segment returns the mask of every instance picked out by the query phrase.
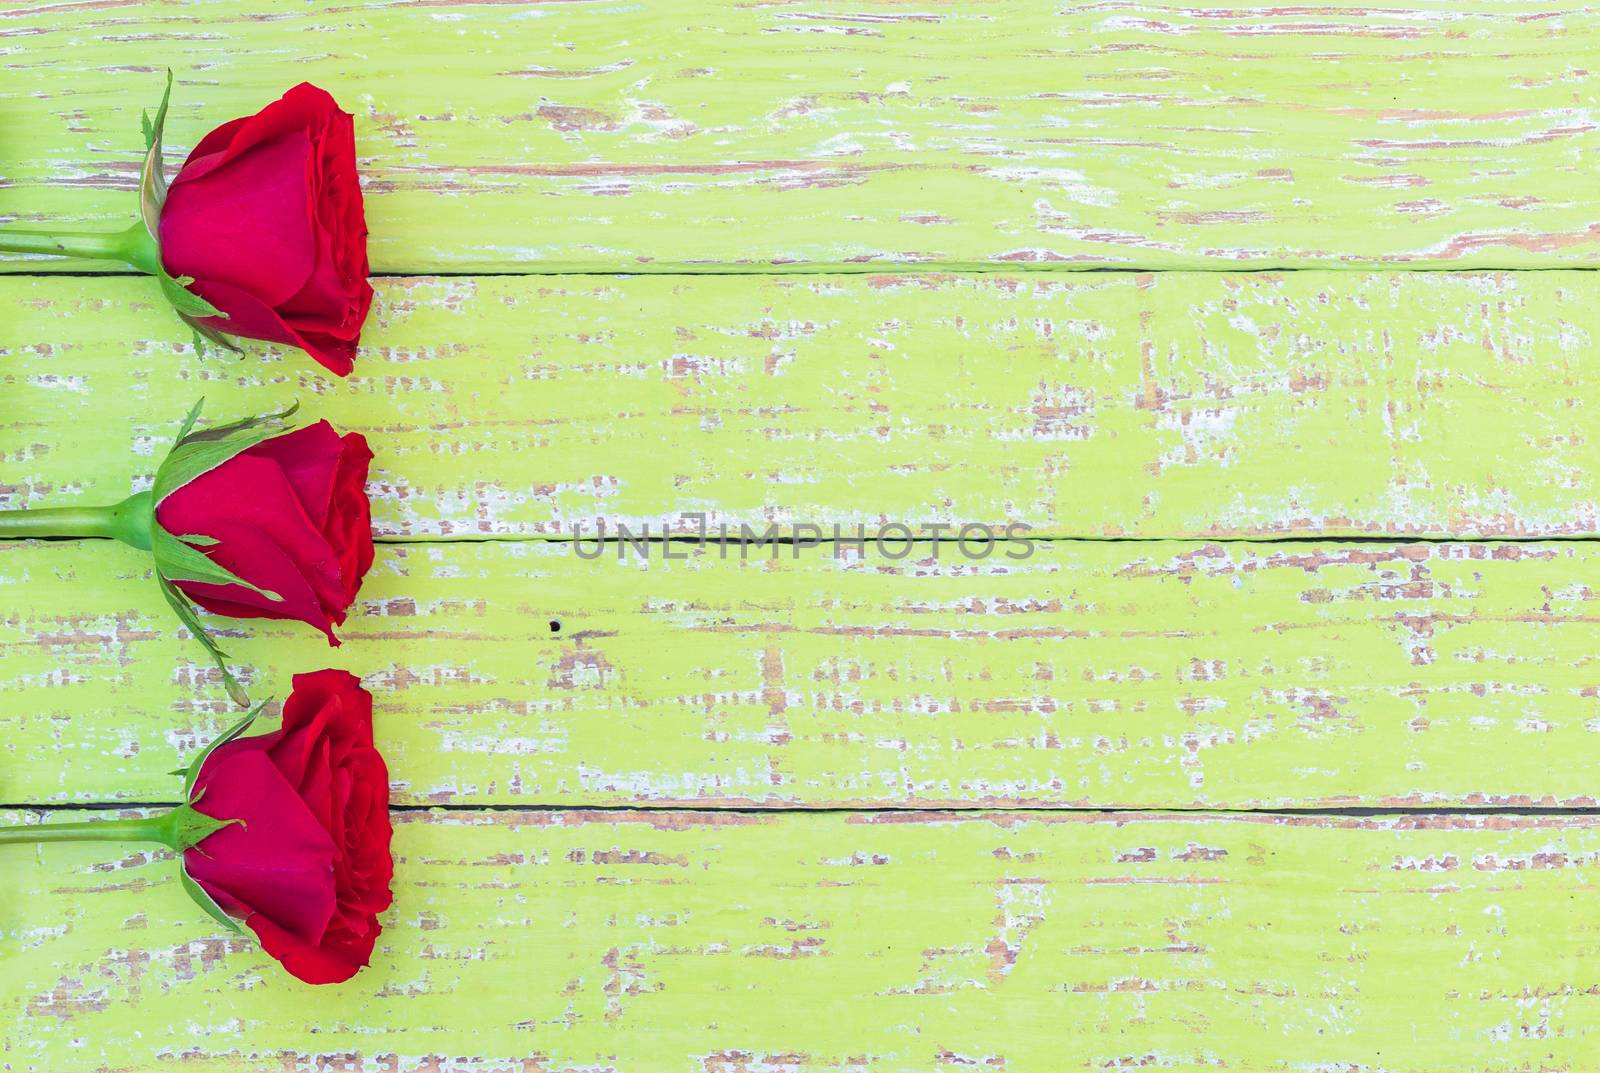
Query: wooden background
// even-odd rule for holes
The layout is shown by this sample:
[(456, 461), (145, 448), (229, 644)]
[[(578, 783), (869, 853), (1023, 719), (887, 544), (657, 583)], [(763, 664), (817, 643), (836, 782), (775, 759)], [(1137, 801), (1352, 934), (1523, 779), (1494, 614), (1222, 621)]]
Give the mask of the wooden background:
[[(397, 0), (355, 3), (0, 2), (0, 221), (123, 227), (133, 216), (140, 122), (169, 63), (178, 75), (168, 130), (172, 151), (309, 78), (355, 113), (378, 296), (353, 377), (334, 381), (299, 353), (253, 344), (243, 358), (197, 358), (149, 280), (41, 258), (0, 260), (0, 507), (106, 502), (141, 488), (195, 396), (216, 416), (288, 402), (371, 438), (378, 559), (337, 651), (301, 628), (218, 623), (253, 694), (281, 694), (293, 672), (338, 664), (365, 676), (395, 783), (397, 894), (372, 966), (348, 984), (311, 991), (195, 912), (163, 854), (76, 845), (0, 852), (0, 1071), (460, 1073), (1175, 1070), (1304, 1073), (1572, 1073), (1600, 1068), (1600, 433), (1599, 8), (1518, 0), (1301, 5), (909, 0)], [(89, 540), (0, 547), (0, 812), (8, 822), (136, 811), (176, 800), (175, 768), (232, 719), (220, 685), (130, 549)], [(910, 553), (780, 544), (745, 557), (658, 539), (707, 527), (915, 532)], [(1033, 555), (967, 560), (943, 526), (1029, 526)], [(626, 526), (656, 539), (587, 560), (575, 541)]]

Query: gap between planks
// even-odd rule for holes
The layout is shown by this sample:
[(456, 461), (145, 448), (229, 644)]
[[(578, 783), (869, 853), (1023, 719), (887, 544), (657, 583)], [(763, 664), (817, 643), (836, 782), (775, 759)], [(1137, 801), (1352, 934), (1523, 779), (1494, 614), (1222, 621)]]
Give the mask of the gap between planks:
[[(1600, 533), (1526, 537), (1385, 534), (1321, 536), (1316, 535), (1171, 537), (1112, 537), (1085, 535), (1036, 535), (1024, 534), (1029, 541), (1051, 544), (1134, 544), (1145, 545), (1182, 544), (1222, 545), (1235, 544), (1311, 545), (1332, 544), (1581, 544), (1600, 541)], [(856, 546), (858, 538), (829, 538), (801, 541), (790, 535), (756, 541), (714, 540), (688, 535), (621, 537), (575, 537), (558, 534), (494, 534), (465, 536), (447, 535), (376, 536), (373, 543), (389, 545), (423, 545), (489, 543), (605, 544), (652, 545), (669, 544), (711, 548), (772, 547), (823, 548), (834, 545)], [(962, 543), (958, 537), (934, 537), (914, 529), (910, 538), (913, 543), (948, 545)], [(862, 539), (874, 540), (884, 535), (882, 530), (864, 532)], [(905, 543), (903, 538), (896, 534), (889, 539), (895, 543)]]
[[(1022, 805), (840, 806), (787, 805), (770, 807), (720, 805), (713, 803), (691, 805), (646, 803), (609, 805), (494, 804), (472, 803), (447, 805), (391, 804), (388, 812), (400, 814), (463, 813), (633, 814), (637, 813), (670, 814), (716, 813), (738, 815), (977, 815), (1010, 814), (1045, 817), (1061, 815), (1224, 817), (1253, 816), (1374, 818), (1397, 817), (1493, 817), (1500, 816), (1559, 817), (1600, 816), (1600, 806), (1471, 806), (1327, 807), (1201, 808), (1181, 806), (1109, 807), (1061, 805), (1037, 806)], [(50, 812), (95, 812), (174, 808), (182, 802), (174, 801), (102, 801), (51, 803), (0, 802), (0, 811)]]
[[(1520, 275), (1600, 272), (1600, 263), (1538, 266), (1502, 264), (1472, 265), (1351, 262), (1325, 265), (1288, 263), (1200, 265), (1194, 266), (1089, 265), (1078, 266), (1025, 262), (929, 262), (865, 262), (858, 264), (800, 262), (766, 265), (749, 264), (579, 267), (544, 266), (524, 271), (493, 270), (483, 271), (441, 269), (369, 273), (370, 280), (517, 278), (620, 277), (694, 278), (707, 277), (829, 276), (1002, 275), (1026, 274), (1035, 276), (1154, 275), (1221, 275), (1314, 273), (1343, 274), (1406, 273), (1444, 275), (1515, 273)], [(113, 269), (34, 272), (7, 270), (10, 265), (26, 262), (0, 257), (0, 272), (7, 278), (21, 280), (48, 280), (138, 278), (146, 273)]]
[[(1048, 544), (1219, 545), (1246, 544), (1272, 545), (1451, 544), (1480, 545), (1509, 543), (1554, 546), (1600, 542), (1600, 533), (1532, 536), (1527, 537), (1387, 534), (1353, 535), (1326, 535), (1113, 537), (1084, 535), (1037, 535), (1023, 534), (1033, 542)], [(789, 534), (749, 541), (704, 539), (691, 535), (608, 537), (576, 537), (560, 534), (419, 535), (378, 535), (373, 538), (376, 545), (419, 546), (462, 544), (563, 544), (655, 546), (669, 544), (712, 549), (727, 547), (820, 549), (835, 545), (854, 546), (863, 540), (874, 541), (885, 534), (881, 530), (865, 531), (861, 537), (809, 539), (802, 541)], [(911, 543), (949, 545), (962, 543), (958, 537), (933, 537), (918, 529), (911, 530)], [(77, 537), (42, 536), (25, 538), (36, 543), (64, 543), (82, 540), (116, 540), (110, 537), (91, 536)], [(898, 533), (889, 538), (894, 543), (906, 543)], [(747, 554), (747, 560), (761, 557)]]

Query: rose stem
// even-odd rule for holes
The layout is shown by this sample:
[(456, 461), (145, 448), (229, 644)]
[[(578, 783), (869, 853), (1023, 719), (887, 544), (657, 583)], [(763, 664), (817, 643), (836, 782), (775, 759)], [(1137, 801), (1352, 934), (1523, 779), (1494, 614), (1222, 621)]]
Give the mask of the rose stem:
[(178, 852), (199, 844), (211, 834), (240, 820), (221, 820), (199, 812), (190, 804), (183, 804), (146, 817), (51, 824), (0, 826), (0, 844), (23, 844), (68, 841), (156, 842)]
[(157, 261), (157, 246), (142, 221), (123, 231), (112, 233), (89, 233), (59, 232), (22, 228), (0, 227), (0, 251), (122, 261), (146, 273), (154, 273)]
[(173, 825), (171, 819), (175, 809), (154, 816), (69, 823), (0, 826), (0, 845), (74, 841), (154, 842), (169, 846), (173, 845)]
[(119, 503), (110, 506), (39, 508), (0, 511), (0, 539), (101, 537), (117, 539), (138, 549), (147, 550), (151, 547), (150, 525), (152, 516), (151, 492), (138, 493)]

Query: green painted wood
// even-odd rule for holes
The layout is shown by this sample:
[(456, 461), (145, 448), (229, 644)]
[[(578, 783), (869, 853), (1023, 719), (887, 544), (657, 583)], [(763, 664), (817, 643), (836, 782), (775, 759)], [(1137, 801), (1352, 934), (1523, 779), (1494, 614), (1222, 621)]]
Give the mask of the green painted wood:
[(109, 846), (4, 847), (0, 1003), (7, 1024), (0, 1061), (17, 1073), (168, 1068), (208, 1073), (249, 1070), (380, 1070), (389, 1073), (633, 1070), (746, 1071), (1169, 1070), (1184, 1073), (1367, 1070), (1408, 1073), (1591, 1069), (1597, 1050), (1600, 836), (1592, 816), (1393, 819), (1058, 815), (781, 816), (566, 813), (404, 814), (396, 826), (396, 899), (370, 968), (347, 984), (313, 990), (288, 978), (248, 941), (221, 937), (178, 890), (171, 862)]
[[(377, 697), (376, 725), (400, 801), (416, 804), (871, 806), (1018, 805), (1193, 807), (1595, 804), (1594, 740), (1600, 726), (1600, 621), (1595, 609), (1600, 545), (1560, 544), (1237, 544), (1064, 542), (1039, 546), (1032, 558), (966, 560), (951, 543), (834, 558), (832, 548), (662, 560), (660, 549), (584, 561), (571, 544), (533, 541), (384, 546), (336, 651), (306, 626), (214, 621), (244, 683), (259, 700), (284, 691), (292, 673), (338, 664), (362, 675)], [(214, 670), (166, 609), (139, 554), (106, 541), (1, 546), (0, 801), (167, 800), (175, 752), (187, 757), (235, 719)]]
[(302, 401), (305, 414), (366, 432), (377, 452), (372, 489), (378, 533), (411, 538), (596, 534), (600, 525), (696, 532), (698, 513), (711, 525), (862, 527), (1025, 523), (1041, 534), (1100, 536), (1420, 535), (1525, 537), (1600, 533), (1600, 386), (1591, 358), (1600, 342), (1600, 279), (1589, 273), (1313, 273), (1054, 276), (457, 278), (382, 280), (366, 346), (349, 381), (331, 380), (302, 355), (253, 345), (245, 358), (195, 358), (148, 280), (0, 279), (0, 506), (118, 500), (148, 478), (183, 414), (199, 395), (218, 418)]
[(893, 0), (638, 3), (430, 0), (354, 5), (225, 0), (203, 4), (21, 1), (0, 6), (6, 78), (0, 82), (0, 214), (28, 221), (47, 216), (96, 225), (131, 221), (142, 108), (155, 105), (163, 64), (178, 72), (168, 139), (176, 152), (222, 121), (253, 111), (302, 77), (331, 89), (355, 115), (371, 219), (373, 263), (380, 272), (558, 269), (655, 271), (924, 264), (1161, 267), (1360, 265), (1593, 266), (1600, 241), (1594, 168), (1600, 15), (1588, 4), (1519, 0), (1471, 5), (1442, 0), (1285, 6), (1267, 1), (1198, 7), (1175, 0), (907, 5)]
[[(302, 630), (257, 623), (224, 634), (258, 697), (325, 663), (366, 675), (399, 802), (459, 810), (397, 812), (397, 902), (371, 969), (346, 986), (312, 992), (197, 917), (162, 859), (96, 848), (0, 849), (0, 1069), (463, 1073), (625, 1070), (1231, 1070), (1306, 1073), (1543, 1073), (1597, 1065), (1593, 816), (1406, 817), (932, 812), (936, 807), (1592, 806), (1592, 737), (1600, 727), (1593, 544), (1597, 529), (1593, 277), (1585, 273), (1223, 272), (1067, 276), (1028, 268), (1592, 268), (1600, 235), (1592, 177), (1600, 13), (1578, 4), (1233, 5), (805, 0), (743, 4), (421, 0), (364, 4), (0, 3), (0, 221), (122, 224), (131, 218), (140, 110), (175, 66), (174, 149), (305, 77), (330, 87), (356, 114), (378, 272), (460, 274), (384, 281), (356, 378), (335, 384), (298, 356), (255, 345), (242, 362), (196, 360), (147, 280), (27, 277), (85, 265), (4, 258), (0, 283), (0, 506), (110, 499), (140, 486), (194, 395), (222, 414), (300, 397), (309, 412), (373, 436), (380, 560), (336, 652)], [(218, 684), (130, 551), (85, 542), (0, 548), (0, 801), (104, 804), (173, 798), (172, 769), (231, 719)], [(692, 530), (694, 513), (731, 525), (1025, 523), (1053, 536), (1139, 539), (1045, 544), (1028, 560), (965, 561), (950, 543), (889, 556), (579, 560), (568, 539), (601, 523)], [(729, 806), (917, 809), (911, 813), (728, 812)], [(1366, 542), (1212, 543), (1213, 538), (1343, 535)]]

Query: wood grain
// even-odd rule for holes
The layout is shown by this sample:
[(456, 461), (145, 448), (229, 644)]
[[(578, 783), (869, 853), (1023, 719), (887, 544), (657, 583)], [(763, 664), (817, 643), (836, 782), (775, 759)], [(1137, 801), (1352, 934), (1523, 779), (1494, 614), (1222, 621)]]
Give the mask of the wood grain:
[(1593, 182), (1600, 14), (1591, 4), (1519, 0), (1467, 5), (1448, 0), (1197, 6), (1174, 0), (902, 4), (896, 0), (688, 0), (660, 5), (587, 2), (412, 0), (363, 4), (34, 2), (0, 4), (0, 213), (18, 220), (124, 226), (133, 219), (141, 108), (155, 106), (164, 64), (178, 72), (169, 129), (174, 161), (211, 126), (258, 109), (300, 78), (328, 87), (355, 115), (378, 272), (866, 267), (911, 264), (1158, 267), (1389, 265), (1503, 267), (1595, 264), (1600, 241), (1600, 194)]
[[(1215, 1073), (1579, 1073), (1598, 1064), (1600, 818), (1590, 815), (1344, 817), (1039, 809), (1592, 806), (1600, 698), (1599, 545), (1598, 534), (1600, 279), (1587, 272), (1412, 272), (1393, 269), (1594, 268), (1600, 253), (1598, 9), (1560, 1), (1187, 5), (1171, 0), (1072, 2), (383, 0), (353, 5), (23, 0), (0, 8), (0, 222), (118, 228), (132, 221), (141, 111), (176, 67), (172, 154), (304, 77), (330, 88), (355, 114), (376, 271), (387, 272), (354, 378), (336, 384), (296, 354), (254, 344), (241, 361), (198, 360), (149, 280), (36, 275), (106, 266), (0, 257), (0, 508), (105, 501), (141, 488), (196, 395), (220, 418), (288, 401), (372, 438), (379, 559), (336, 651), (300, 627), (229, 624), (221, 635), (256, 697), (285, 692), (291, 673), (338, 664), (365, 676), (395, 787), (396, 812), (397, 899), (371, 967), (347, 986), (311, 991), (199, 916), (161, 853), (104, 846), (0, 847), (0, 1072), (455, 1073), (1164, 1070)], [(170, 617), (140, 555), (102, 541), (0, 545), (0, 802), (39, 804), (170, 801), (176, 768), (233, 718), (214, 672)], [(588, 561), (571, 538), (605, 529), (690, 532), (709, 527), (1025, 526), (1058, 540), (972, 560), (958, 542), (721, 552), (611, 545)]]
[(16, 1073), (180, 1067), (202, 1073), (244, 1070), (381, 1070), (390, 1073), (616, 1070), (940, 1070), (1367, 1070), (1470, 1073), (1588, 1069), (1596, 1050), (1599, 836), (1595, 818), (1420, 818), (1403, 820), (1145, 815), (752, 816), (723, 814), (413, 813), (397, 817), (395, 900), (370, 968), (346, 985), (312, 990), (290, 979), (249, 941), (222, 938), (180, 892), (170, 860), (113, 846), (5, 847), (0, 1009), (9, 1025), (0, 1057)]
[(195, 358), (148, 280), (0, 278), (0, 507), (110, 501), (144, 485), (195, 397), (218, 419), (302, 401), (304, 415), (366, 432), (377, 453), (372, 491), (378, 533), (394, 538), (596, 535), (600, 526), (685, 532), (707, 525), (862, 527), (1022, 523), (1045, 535), (1162, 537), (1392, 534), (1525, 537), (1600, 533), (1600, 383), (1589, 360), (1600, 340), (1600, 276), (1580, 272), (1479, 274), (1318, 272), (1270, 274), (927, 275), (906, 277), (474, 278), (384, 280), (354, 377), (334, 382), (299, 354), (254, 346), (243, 359)]
[[(1594, 805), (1593, 753), (1600, 720), (1599, 546), (1595, 544), (1333, 544), (1041, 543), (1029, 559), (964, 559), (954, 544), (920, 545), (903, 559), (831, 549), (756, 549), (749, 561), (679, 545), (684, 561), (662, 561), (660, 547), (583, 561), (572, 544), (535, 541), (384, 546), (336, 650), (303, 625), (215, 621), (247, 687), (260, 699), (285, 693), (291, 674), (339, 664), (361, 674), (378, 698), (376, 722), (400, 801), (419, 804), (870, 806), (1039, 805), (1227, 807), (1357, 805)], [(0, 719), (0, 801), (167, 800), (176, 782), (168, 772), (236, 718), (199, 646), (181, 635), (137, 552), (105, 541), (0, 547)]]

